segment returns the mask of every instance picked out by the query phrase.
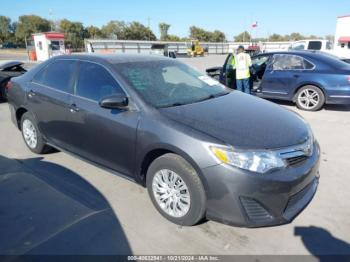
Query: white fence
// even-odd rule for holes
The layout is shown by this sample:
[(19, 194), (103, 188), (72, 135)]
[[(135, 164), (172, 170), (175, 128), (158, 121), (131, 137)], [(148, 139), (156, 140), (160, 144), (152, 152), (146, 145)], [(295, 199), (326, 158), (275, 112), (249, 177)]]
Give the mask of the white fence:
[[(93, 39), (85, 39), (85, 45), (86, 51), (91, 52), (91, 50), (98, 53), (134, 53), (149, 54), (151, 49), (152, 44), (167, 44), (169, 51), (175, 51), (178, 53), (186, 53), (187, 49), (187, 42), (173, 42), (151, 41), (137, 41), (115, 40), (99, 39), (101, 40)], [(247, 42), (242, 43), (234, 42), (213, 43), (201, 42), (202, 47), (207, 49), (209, 54), (226, 54), (233, 51), (240, 45), (247, 47), (251, 44)], [(291, 43), (289, 42), (262, 42), (258, 44), (263, 52), (285, 50), (287, 50)]]

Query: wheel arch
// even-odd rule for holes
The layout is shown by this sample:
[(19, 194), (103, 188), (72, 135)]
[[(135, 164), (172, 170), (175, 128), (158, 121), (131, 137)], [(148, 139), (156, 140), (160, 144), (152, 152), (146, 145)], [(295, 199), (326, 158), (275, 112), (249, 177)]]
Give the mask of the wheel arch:
[(0, 98), (5, 100), (6, 101), (8, 100), (4, 97), (2, 96), (5, 94), (6, 90), (6, 85), (11, 79), (11, 77), (7, 77), (0, 79), (0, 96), (1, 96)]
[(178, 148), (171, 145), (158, 145), (154, 147), (146, 151), (146, 152), (141, 159), (139, 166), (138, 164), (139, 168), (137, 174), (137, 179), (141, 185), (145, 187), (146, 185), (146, 177), (148, 169), (152, 162), (156, 159), (164, 155), (169, 153), (176, 154), (183, 158), (194, 168), (198, 175), (202, 183), (205, 190), (206, 192), (208, 187), (200, 168), (196, 163), (193, 158), (182, 150)]
[(313, 82), (304, 82), (300, 84), (299, 84), (297, 88), (295, 89), (293, 95), (292, 100), (295, 104), (296, 100), (296, 95), (299, 91), (302, 88), (306, 86), (310, 86), (308, 85), (314, 86), (320, 89), (322, 92), (325, 98), (325, 101), (327, 101), (326, 91), (324, 87), (319, 83)]
[(16, 116), (17, 126), (20, 131), (21, 129), (21, 119), (23, 115), (27, 112), (29, 111), (24, 107), (19, 107), (16, 111)]

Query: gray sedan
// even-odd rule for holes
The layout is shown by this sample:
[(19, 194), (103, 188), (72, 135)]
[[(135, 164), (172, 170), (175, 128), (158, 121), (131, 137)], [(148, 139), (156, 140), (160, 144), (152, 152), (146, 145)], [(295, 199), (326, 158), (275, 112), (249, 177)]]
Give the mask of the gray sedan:
[(299, 116), (267, 101), (228, 89), (216, 81), (175, 60), (156, 56), (126, 55), (74, 55), (54, 57), (21, 76), (13, 79), (9, 87), (8, 94), (13, 123), (22, 131), (24, 140), (29, 149), (38, 154), (48, 152), (52, 147), (75, 155), (100, 167), (127, 178), (147, 187), (149, 195), (157, 210), (167, 219), (177, 224), (187, 226), (194, 225), (205, 218), (216, 220), (231, 225), (253, 227), (275, 225), (291, 222), (310, 202), (316, 191), (319, 178), (318, 170), (320, 151), (309, 125)]

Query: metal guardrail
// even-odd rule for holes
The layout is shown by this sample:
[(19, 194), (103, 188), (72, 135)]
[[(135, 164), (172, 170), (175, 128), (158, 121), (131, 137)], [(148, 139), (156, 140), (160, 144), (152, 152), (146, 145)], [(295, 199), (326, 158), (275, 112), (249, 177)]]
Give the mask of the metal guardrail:
[[(176, 42), (154, 41), (142, 41), (120, 40), (98, 39), (84, 39), (86, 52), (91, 52), (92, 51), (100, 53), (126, 53), (145, 54), (149, 54), (151, 49), (152, 44), (167, 44), (169, 51), (175, 51), (178, 53), (187, 53), (187, 42)], [(202, 47), (207, 49), (209, 54), (226, 54), (236, 49), (240, 45), (247, 47), (251, 44), (248, 42), (231, 42), (213, 43), (201, 42)], [(259, 44), (261, 51), (268, 51), (287, 50), (291, 43), (289, 42), (263, 42)]]

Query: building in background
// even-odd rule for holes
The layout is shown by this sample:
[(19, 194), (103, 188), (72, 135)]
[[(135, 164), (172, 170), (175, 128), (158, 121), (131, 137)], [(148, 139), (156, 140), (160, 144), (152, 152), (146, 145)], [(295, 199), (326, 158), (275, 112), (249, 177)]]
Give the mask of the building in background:
[(64, 35), (63, 33), (53, 32), (44, 32), (42, 33), (37, 33), (32, 35), (33, 37), (36, 56), (37, 61), (44, 61), (54, 56), (65, 54)]
[(334, 49), (338, 52), (350, 52), (350, 15), (347, 15), (343, 16), (339, 16), (337, 19), (337, 23), (335, 36), (334, 45)]

